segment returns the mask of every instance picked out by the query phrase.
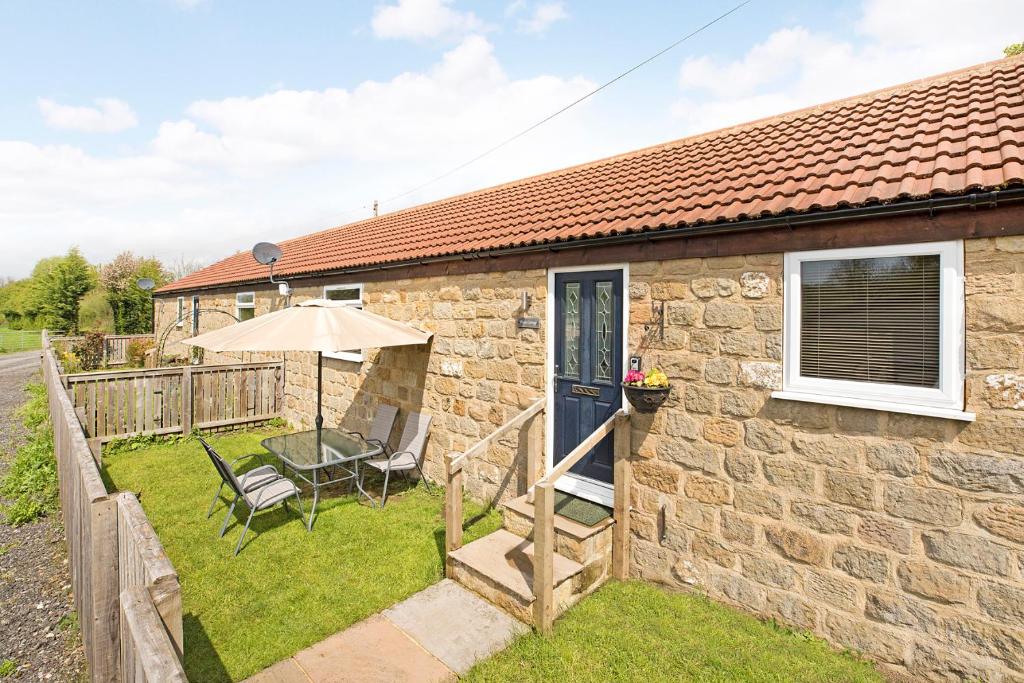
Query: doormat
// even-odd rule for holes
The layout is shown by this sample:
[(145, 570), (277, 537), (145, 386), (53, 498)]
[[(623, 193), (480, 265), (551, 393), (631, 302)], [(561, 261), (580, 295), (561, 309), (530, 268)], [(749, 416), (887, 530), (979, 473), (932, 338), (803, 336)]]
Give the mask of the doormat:
[(612, 516), (611, 509), (584, 499), (558, 491), (555, 491), (554, 509), (557, 514), (589, 527), (597, 524)]

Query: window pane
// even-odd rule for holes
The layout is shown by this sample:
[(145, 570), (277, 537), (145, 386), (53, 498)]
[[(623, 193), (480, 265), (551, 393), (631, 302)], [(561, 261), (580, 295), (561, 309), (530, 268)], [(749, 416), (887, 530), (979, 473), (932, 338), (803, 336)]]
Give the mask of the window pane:
[(596, 286), (595, 335), (595, 362), (593, 376), (594, 381), (611, 381), (614, 352), (612, 348), (614, 319), (613, 309), (614, 297), (613, 282), (597, 282)]
[(238, 308), (237, 314), (240, 321), (242, 322), (253, 319), (255, 316), (255, 309), (250, 307), (251, 308), (243, 308)]
[(247, 293), (238, 293), (236, 296), (236, 302), (239, 304), (253, 304), (255, 297), (254, 293), (251, 292)]
[(939, 384), (940, 347), (940, 257), (936, 255), (817, 261), (801, 262), (800, 375), (810, 377), (937, 388)]
[(580, 283), (566, 283), (564, 311), (564, 375), (568, 377), (579, 378), (580, 374), (580, 364), (579, 360), (580, 350)]
[(325, 292), (327, 300), (338, 301), (359, 301), (360, 297), (360, 290), (356, 287), (351, 288), (329, 289)]

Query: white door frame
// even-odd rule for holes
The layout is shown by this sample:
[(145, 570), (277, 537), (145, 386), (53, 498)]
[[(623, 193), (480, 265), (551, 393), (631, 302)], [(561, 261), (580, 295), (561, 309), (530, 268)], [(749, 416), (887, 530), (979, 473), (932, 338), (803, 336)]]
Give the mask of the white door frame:
[[(548, 268), (548, 282), (545, 314), (547, 322), (545, 375), (546, 379), (545, 392), (546, 398), (545, 421), (545, 467), (547, 472), (553, 468), (554, 418), (554, 391), (555, 323), (555, 275), (561, 273), (618, 270), (622, 272), (622, 318), (623, 374), (628, 369), (629, 282), (629, 263), (617, 263), (553, 268)], [(559, 478), (555, 483), (556, 489), (609, 507), (613, 505), (613, 485), (586, 477), (570, 473)], [(622, 406), (629, 410), (629, 406), (623, 394)]]

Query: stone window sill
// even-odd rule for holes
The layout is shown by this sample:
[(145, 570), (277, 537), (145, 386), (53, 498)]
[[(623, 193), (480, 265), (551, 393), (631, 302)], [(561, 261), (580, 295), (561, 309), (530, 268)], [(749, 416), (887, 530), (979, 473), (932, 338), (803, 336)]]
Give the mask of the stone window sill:
[(773, 391), (771, 397), (777, 399), (788, 400), (892, 412), (972, 422), (976, 419), (975, 413), (954, 409), (915, 405), (900, 403), (808, 393), (796, 391)]

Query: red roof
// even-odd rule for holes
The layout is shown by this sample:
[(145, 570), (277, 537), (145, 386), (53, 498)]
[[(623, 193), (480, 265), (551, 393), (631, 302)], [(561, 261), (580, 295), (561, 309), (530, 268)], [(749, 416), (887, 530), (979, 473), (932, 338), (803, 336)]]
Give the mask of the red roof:
[[(1010, 58), (868, 94), (680, 140), (391, 213), (282, 242), (284, 255), (274, 272), (283, 276), (307, 275), (363, 266), (526, 245), (817, 211), (1002, 188), (1024, 182), (1024, 58)], [(264, 279), (268, 270), (243, 251), (160, 289), (165, 292)]]

